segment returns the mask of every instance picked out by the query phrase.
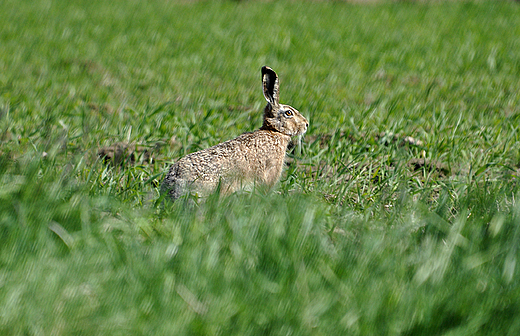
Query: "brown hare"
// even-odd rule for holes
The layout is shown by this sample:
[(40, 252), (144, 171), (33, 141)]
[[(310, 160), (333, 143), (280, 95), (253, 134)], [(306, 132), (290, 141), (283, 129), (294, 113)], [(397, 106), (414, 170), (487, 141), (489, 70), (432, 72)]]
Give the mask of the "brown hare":
[(279, 80), (277, 74), (270, 67), (264, 66), (261, 71), (262, 75), (263, 93), (267, 103), (264, 112), (262, 127), (256, 131), (243, 134), (234, 139), (223, 142), (214, 146), (185, 156), (171, 166), (161, 185), (161, 192), (166, 193), (173, 201), (188, 192), (194, 192), (200, 195), (206, 195), (220, 186), (221, 192), (228, 194), (248, 185), (255, 184), (260, 184), (272, 187), (279, 179), (281, 175), (287, 148), (292, 136), (299, 136), (305, 133), (308, 127), (308, 121), (293, 107), (279, 103)]

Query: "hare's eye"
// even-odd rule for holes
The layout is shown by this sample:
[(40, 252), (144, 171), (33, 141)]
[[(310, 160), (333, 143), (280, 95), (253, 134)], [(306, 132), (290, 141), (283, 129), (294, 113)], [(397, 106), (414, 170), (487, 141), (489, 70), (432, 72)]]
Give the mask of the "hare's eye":
[(284, 114), (285, 114), (286, 117), (289, 117), (293, 115), (293, 112), (290, 110), (286, 110)]

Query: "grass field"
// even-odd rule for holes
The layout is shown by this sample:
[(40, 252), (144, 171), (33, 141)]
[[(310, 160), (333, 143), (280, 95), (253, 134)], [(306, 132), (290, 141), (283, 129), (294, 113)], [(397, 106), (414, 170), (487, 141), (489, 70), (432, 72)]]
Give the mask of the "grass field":
[[(3, 0), (0, 9), (0, 335), (518, 335), (520, 331), (520, 273), (516, 265), (520, 256), (520, 185), (520, 5), (512, 1), (350, 4), (343, 2), (246, 1), (176, 2), (167, 1)], [(288, 153), (288, 166), (276, 190), (244, 192), (221, 198), (214, 195), (197, 205), (178, 202), (160, 207), (158, 187), (168, 166), (182, 156), (260, 127), (264, 102), (260, 79), (260, 66), (269, 64), (281, 77), (281, 101), (299, 109), (311, 122), (302, 146)]]

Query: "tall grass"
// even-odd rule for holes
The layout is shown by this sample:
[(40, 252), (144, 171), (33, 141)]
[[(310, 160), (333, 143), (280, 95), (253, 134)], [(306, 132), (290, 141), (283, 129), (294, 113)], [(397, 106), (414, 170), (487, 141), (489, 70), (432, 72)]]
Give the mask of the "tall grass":
[[(461, 334), (518, 335), (520, 305), (517, 260), (520, 235), (518, 194), (520, 58), (520, 6), (510, 1), (354, 4), (339, 2), (264, 2), (14, 1), (0, 3), (0, 321), (0, 335), (132, 334), (266, 334), (281, 335), (382, 334), (403, 335)], [(168, 165), (181, 156), (260, 127), (263, 103), (259, 68), (266, 63), (280, 74), (282, 101), (297, 107), (311, 122), (301, 148), (290, 152), (286, 172), (275, 190), (244, 192), (221, 198), (214, 194), (205, 200), (160, 204), (158, 186)]]

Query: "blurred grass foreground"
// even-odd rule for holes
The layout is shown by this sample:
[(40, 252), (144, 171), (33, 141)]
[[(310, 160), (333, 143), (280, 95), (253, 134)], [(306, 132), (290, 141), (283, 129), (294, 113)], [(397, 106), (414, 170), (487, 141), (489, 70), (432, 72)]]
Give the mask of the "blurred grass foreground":
[[(520, 335), (520, 288), (518, 267), (520, 232), (519, 176), (520, 172), (520, 6), (515, 1), (378, 2), (369, 4), (334, 1), (125, 1), (3, 0), (0, 11), (0, 335)], [(281, 101), (299, 109), (311, 121), (302, 149), (289, 152), (286, 172), (274, 190), (245, 192), (203, 200), (160, 204), (158, 186), (168, 166), (182, 156), (260, 127), (263, 104), (260, 77), (261, 65), (271, 65), (280, 75)]]

